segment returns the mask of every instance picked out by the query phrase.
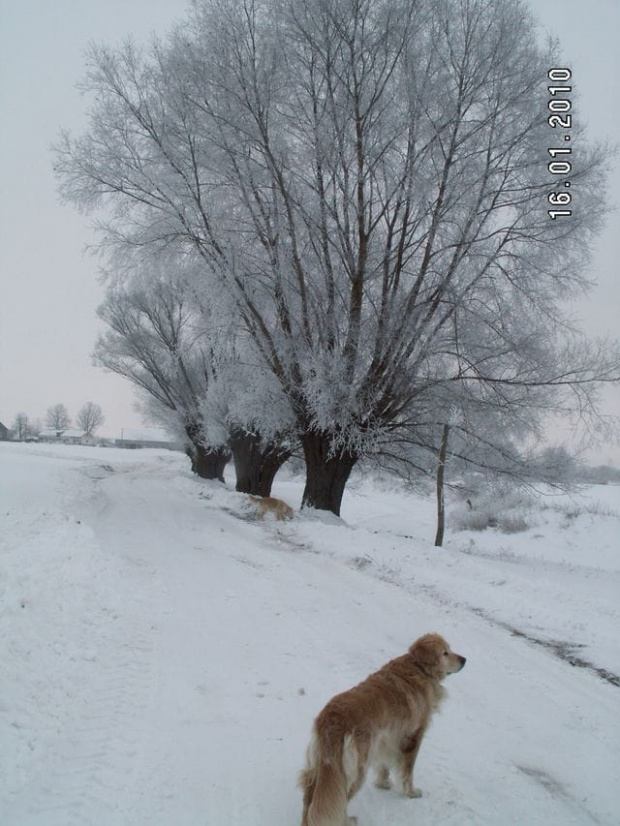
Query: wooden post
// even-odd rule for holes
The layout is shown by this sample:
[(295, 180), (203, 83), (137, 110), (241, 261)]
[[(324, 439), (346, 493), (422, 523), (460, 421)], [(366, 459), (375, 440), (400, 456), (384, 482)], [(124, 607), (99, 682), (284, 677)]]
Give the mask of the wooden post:
[(436, 490), (437, 494), (437, 529), (434, 545), (441, 548), (443, 541), (445, 522), (444, 489), (444, 478), (448, 441), (448, 437), (450, 428), (450, 424), (444, 424), (438, 462)]

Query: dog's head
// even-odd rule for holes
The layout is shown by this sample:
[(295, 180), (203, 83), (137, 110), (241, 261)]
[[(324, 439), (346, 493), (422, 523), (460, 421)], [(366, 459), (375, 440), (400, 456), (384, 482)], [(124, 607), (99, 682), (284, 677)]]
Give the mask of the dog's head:
[(435, 633), (429, 633), (419, 638), (409, 649), (409, 653), (418, 665), (433, 678), (441, 680), (447, 675), (460, 671), (465, 666), (466, 658), (451, 651), (450, 647), (443, 637)]

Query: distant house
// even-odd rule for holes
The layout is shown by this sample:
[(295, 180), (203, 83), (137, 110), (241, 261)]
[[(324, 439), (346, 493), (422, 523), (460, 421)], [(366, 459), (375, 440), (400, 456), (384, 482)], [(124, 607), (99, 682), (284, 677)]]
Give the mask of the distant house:
[(1, 422), (0, 423), (0, 441), (7, 441), (9, 438), (9, 431), (7, 427)]
[(38, 433), (38, 437), (39, 441), (44, 442), (59, 442), (63, 431), (60, 429), (48, 428), (44, 428)]
[(92, 438), (88, 436), (85, 431), (81, 430), (68, 428), (64, 429), (45, 428), (39, 432), (38, 437), (39, 441), (50, 443), (53, 442), (67, 444), (93, 444)]
[(76, 429), (69, 429), (71, 428), (62, 431), (61, 440), (64, 444), (91, 444), (93, 440), (88, 436), (84, 430)]
[(161, 448), (173, 450), (183, 450), (183, 445), (164, 430), (156, 428), (146, 428), (142, 429), (123, 429), (121, 432), (121, 438), (114, 441), (115, 446), (129, 449), (148, 448)]

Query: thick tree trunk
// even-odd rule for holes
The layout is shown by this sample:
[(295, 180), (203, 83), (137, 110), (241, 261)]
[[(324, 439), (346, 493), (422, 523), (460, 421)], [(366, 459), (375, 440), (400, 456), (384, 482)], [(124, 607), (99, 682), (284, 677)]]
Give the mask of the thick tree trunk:
[(319, 432), (310, 432), (303, 435), (301, 439), (306, 465), (306, 482), (302, 500), (302, 507), (312, 507), (317, 509), (328, 510), (339, 516), (342, 498), (346, 484), (351, 472), (357, 461), (358, 457), (348, 452), (342, 452), (332, 456), (330, 452), (331, 437), (329, 433)]
[(217, 480), (223, 483), (225, 481), (223, 475), (226, 464), (230, 461), (231, 455), (227, 450), (218, 449), (216, 450), (208, 450), (202, 446), (193, 446), (192, 452), (188, 452), (192, 465), (192, 471), (197, 474), (200, 478)]
[(271, 487), (277, 471), (291, 455), (290, 451), (273, 442), (263, 443), (259, 434), (237, 429), (232, 432), (229, 442), (231, 447), (236, 474), (236, 491), (261, 496), (269, 496), (271, 492)]
[(204, 479), (216, 479), (223, 483), (224, 479), (223, 473), (226, 465), (230, 460), (232, 454), (226, 449), (216, 449), (205, 447), (202, 443), (200, 437), (200, 427), (196, 425), (188, 425), (185, 429), (189, 441), (185, 451), (190, 459), (192, 472)]
[(446, 424), (443, 428), (442, 438), (439, 455), (438, 463), (436, 484), (437, 504), (437, 528), (435, 542), (435, 547), (441, 547), (443, 542), (445, 523), (444, 484), (445, 465), (447, 453), (448, 442), (448, 438), (450, 426)]

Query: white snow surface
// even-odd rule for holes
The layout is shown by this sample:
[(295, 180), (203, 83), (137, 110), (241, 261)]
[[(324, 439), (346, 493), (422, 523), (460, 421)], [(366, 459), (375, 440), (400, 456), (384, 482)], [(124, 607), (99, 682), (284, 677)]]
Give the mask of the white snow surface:
[[(298, 513), (291, 522), (260, 521), (229, 475), (227, 486), (192, 477), (185, 456), (165, 451), (2, 443), (0, 449), (0, 819), (2, 826), (290, 826), (300, 823), (301, 795), (296, 785), (313, 719), (331, 695), (351, 687), (427, 631), (439, 631), (468, 662), (464, 670), (446, 681), (449, 696), (426, 737), (415, 772), (424, 797), (412, 801), (368, 785), (349, 803), (361, 826), (517, 826), (620, 823), (620, 576), (619, 529), (620, 487), (589, 488), (582, 497), (545, 499), (527, 515), (532, 527), (522, 533), (447, 531), (445, 548), (434, 549), (434, 501), (371, 478), (357, 479), (345, 493), (341, 520)], [(281, 474), (272, 491), (298, 509), (303, 485), (300, 478)]]

